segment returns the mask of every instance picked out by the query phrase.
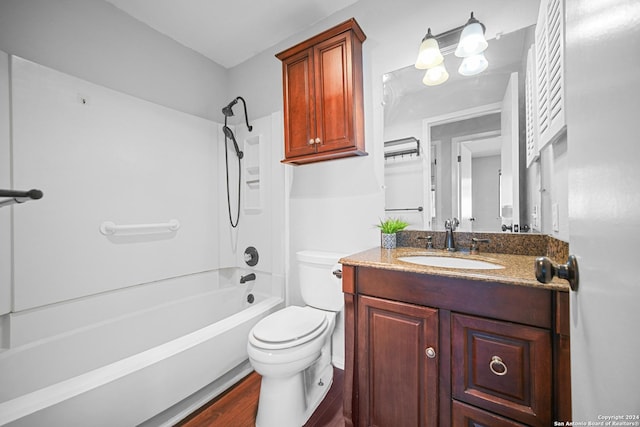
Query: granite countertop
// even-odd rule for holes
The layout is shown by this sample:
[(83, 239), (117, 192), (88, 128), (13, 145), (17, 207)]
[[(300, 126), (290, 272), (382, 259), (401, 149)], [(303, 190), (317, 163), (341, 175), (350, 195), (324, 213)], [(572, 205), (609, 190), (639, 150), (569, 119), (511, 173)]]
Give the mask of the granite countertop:
[[(566, 280), (555, 278), (548, 284), (539, 283), (535, 278), (534, 265), (536, 256), (493, 253), (481, 253), (477, 255), (471, 255), (467, 252), (456, 252), (452, 253), (437, 249), (431, 250), (409, 247), (400, 247), (395, 249), (374, 248), (355, 254), (344, 257), (340, 260), (340, 264), (361, 267), (367, 267), (424, 274), (493, 282), (522, 286), (526, 286), (568, 292), (571, 288)], [(398, 257), (412, 256), (416, 255), (432, 255), (452, 257), (459, 257), (484, 261), (501, 265), (505, 268), (488, 270), (472, 269), (463, 269), (427, 266), (401, 261)]]

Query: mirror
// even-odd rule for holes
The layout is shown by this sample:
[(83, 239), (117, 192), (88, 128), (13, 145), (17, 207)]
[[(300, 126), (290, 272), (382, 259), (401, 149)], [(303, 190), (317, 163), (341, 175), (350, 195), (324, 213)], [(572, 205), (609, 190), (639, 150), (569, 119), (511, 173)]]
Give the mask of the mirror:
[[(520, 203), (526, 191), (526, 169), (524, 165), (524, 73), (528, 51), (534, 40), (534, 25), (489, 41), (489, 47), (485, 53), (489, 66), (483, 73), (469, 77), (462, 76), (456, 71), (462, 59), (450, 54), (445, 56), (445, 63), (451, 77), (440, 86), (425, 86), (422, 81), (425, 71), (416, 69), (413, 64), (383, 75), (384, 107), (385, 175), (385, 208), (387, 216), (401, 216), (415, 229), (443, 230), (445, 219), (455, 217), (460, 220), (460, 231), (496, 231), (527, 231), (525, 203)], [(525, 230), (512, 230), (515, 223)]]

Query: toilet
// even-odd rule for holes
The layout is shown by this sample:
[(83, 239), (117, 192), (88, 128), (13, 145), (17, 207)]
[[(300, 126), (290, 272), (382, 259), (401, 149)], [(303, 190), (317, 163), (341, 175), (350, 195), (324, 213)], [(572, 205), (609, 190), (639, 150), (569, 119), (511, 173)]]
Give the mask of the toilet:
[(301, 251), (296, 254), (299, 267), (299, 277), (302, 296), (306, 306), (290, 306), (271, 314), (260, 321), (250, 331), (247, 349), (251, 365), (262, 377), (256, 421), (256, 427), (300, 427), (308, 420), (328, 392), (333, 380), (332, 351), (332, 337), (338, 313), (342, 310), (344, 302), (340, 279), (333, 274), (334, 270), (341, 267), (336, 263), (343, 255), (334, 253), (314, 251)]

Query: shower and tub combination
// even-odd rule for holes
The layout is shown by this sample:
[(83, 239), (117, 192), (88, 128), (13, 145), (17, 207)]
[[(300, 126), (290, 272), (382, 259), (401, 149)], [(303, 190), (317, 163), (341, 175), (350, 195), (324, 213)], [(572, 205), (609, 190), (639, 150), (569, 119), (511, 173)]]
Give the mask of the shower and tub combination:
[[(12, 179), (18, 189), (40, 184), (46, 197), (13, 209), (10, 224), (3, 208), (2, 228), (11, 231), (9, 279), (0, 282), (0, 426), (171, 426), (252, 371), (246, 347), (250, 330), (258, 321), (284, 306), (284, 266), (270, 255), (284, 251), (267, 233), (249, 237), (261, 251), (259, 265), (244, 264), (241, 252), (249, 236), (241, 236), (242, 246), (228, 243), (224, 207), (224, 161), (217, 141), (236, 139), (229, 127), (221, 132), (221, 124), (139, 99), (17, 57), (10, 58), (11, 100), (0, 96), (11, 107)], [(254, 135), (245, 143), (244, 167), (260, 152), (264, 165), (270, 164), (271, 117), (254, 120)], [(247, 230), (269, 229), (273, 219), (254, 210), (246, 219)], [(261, 169), (261, 192), (279, 185), (268, 166)], [(280, 207), (263, 203), (265, 213)]]

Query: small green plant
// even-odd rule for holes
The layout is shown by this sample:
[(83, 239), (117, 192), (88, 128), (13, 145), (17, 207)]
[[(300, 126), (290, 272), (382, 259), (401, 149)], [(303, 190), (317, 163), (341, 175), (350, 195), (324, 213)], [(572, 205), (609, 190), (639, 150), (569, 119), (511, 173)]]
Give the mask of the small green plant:
[(405, 222), (398, 218), (389, 218), (383, 221), (381, 219), (379, 224), (376, 227), (380, 228), (381, 232), (387, 234), (392, 234), (402, 230), (408, 226), (409, 224)]

